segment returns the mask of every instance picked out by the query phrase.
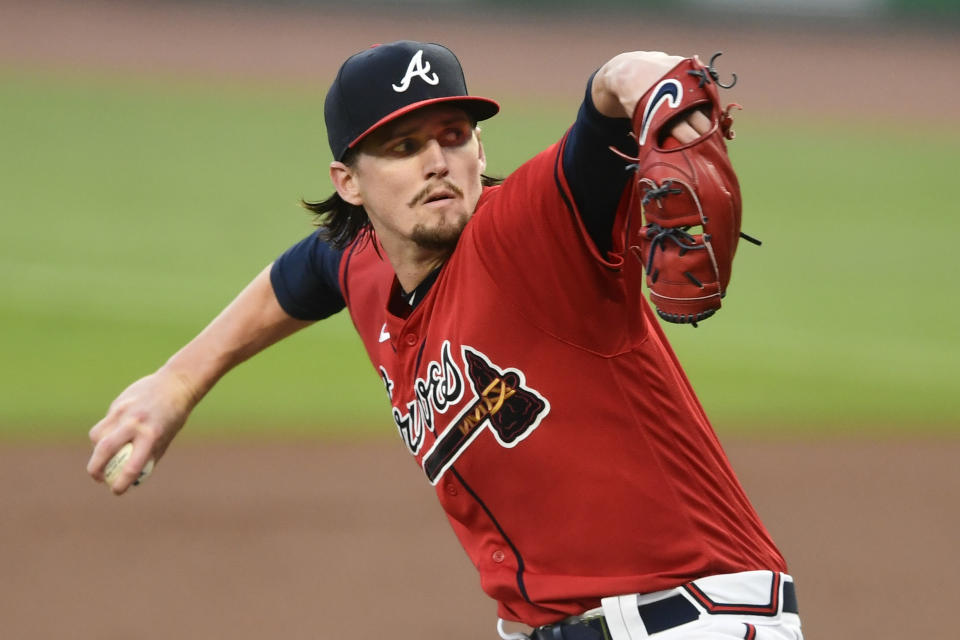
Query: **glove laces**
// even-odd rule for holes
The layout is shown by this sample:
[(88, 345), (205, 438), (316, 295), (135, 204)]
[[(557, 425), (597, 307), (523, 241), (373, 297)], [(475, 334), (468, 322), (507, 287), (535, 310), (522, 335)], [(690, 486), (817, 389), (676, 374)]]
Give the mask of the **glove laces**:
[(701, 88), (712, 81), (722, 88), (729, 89), (733, 87), (737, 81), (737, 75), (731, 72), (732, 80), (728, 85), (719, 81), (719, 75), (714, 66), (715, 61), (723, 52), (716, 52), (710, 59), (708, 63), (703, 69), (693, 70), (688, 70), (687, 73), (696, 77), (699, 79), (698, 88)]
[[(651, 276), (651, 281), (655, 283), (659, 275), (659, 270), (653, 270), (653, 263), (657, 250), (666, 251), (664, 244), (669, 240), (678, 247), (680, 256), (691, 250), (702, 250), (706, 248), (706, 243), (698, 244), (695, 237), (688, 233), (689, 227), (663, 227), (654, 223), (650, 223), (646, 227), (645, 235), (651, 241), (649, 254), (646, 265), (646, 272)], [(683, 275), (695, 285), (702, 288), (702, 283), (689, 272), (685, 271)], [(709, 235), (705, 235), (704, 240), (709, 241)]]
[(683, 193), (682, 189), (673, 186), (673, 180), (667, 179), (659, 187), (653, 188), (645, 188), (642, 200), (642, 205), (646, 205), (652, 200), (662, 201), (663, 198), (669, 195), (679, 195)]

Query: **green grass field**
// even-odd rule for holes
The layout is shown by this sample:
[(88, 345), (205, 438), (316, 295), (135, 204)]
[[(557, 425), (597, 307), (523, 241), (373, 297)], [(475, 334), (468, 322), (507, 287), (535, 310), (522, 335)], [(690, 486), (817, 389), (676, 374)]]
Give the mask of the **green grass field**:
[[(260, 269), (312, 228), (297, 199), (327, 196), (329, 155), (322, 123), (322, 93), (180, 83), (135, 84), (107, 78), (73, 79), (0, 73), (0, 209), (2, 213), (0, 303), (3, 366), (0, 370), (0, 437), (82, 437), (126, 383), (149, 372), (206, 324)], [(828, 433), (881, 427), (885, 432), (960, 431), (960, 404), (950, 399), (960, 379), (960, 344), (953, 241), (960, 233), (956, 202), (950, 201), (959, 135), (925, 130), (892, 130), (879, 123), (759, 121), (747, 113), (739, 117), (732, 151), (743, 185), (745, 231), (765, 241), (762, 248), (742, 244), (725, 310), (699, 328), (669, 327), (670, 335), (710, 415), (721, 430), (782, 433), (801, 429)], [(196, 411), (190, 432), (201, 435), (286, 433), (392, 433), (385, 394), (344, 313), (284, 342), (228, 375)], [(576, 112), (575, 100), (544, 115), (542, 106), (504, 101), (504, 113), (483, 126), (491, 173), (503, 175), (561, 134)]]

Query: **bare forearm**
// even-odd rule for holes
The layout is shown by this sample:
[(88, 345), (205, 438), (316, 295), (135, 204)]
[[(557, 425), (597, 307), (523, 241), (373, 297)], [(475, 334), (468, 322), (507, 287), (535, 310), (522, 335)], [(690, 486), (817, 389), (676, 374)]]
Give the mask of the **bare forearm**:
[(661, 52), (634, 51), (617, 55), (602, 66), (595, 75), (592, 86), (592, 98), (595, 106), (600, 113), (608, 117), (631, 118), (638, 101), (659, 78), (682, 61), (683, 57), (667, 55)]
[[(647, 52), (637, 51), (620, 54), (603, 65), (595, 75), (591, 89), (591, 96), (598, 111), (607, 117), (632, 118), (638, 103), (649, 90), (668, 72), (679, 64), (684, 58), (659, 52)], [(712, 122), (702, 111), (689, 111), (671, 125), (670, 135), (682, 144), (690, 143), (711, 129)]]
[(214, 385), (225, 374), (234, 367), (268, 347), (312, 323), (292, 318), (281, 308), (274, 294), (269, 277), (270, 267), (266, 267), (203, 331), (170, 358), (163, 368), (177, 376), (192, 389), (193, 404), (197, 403)]

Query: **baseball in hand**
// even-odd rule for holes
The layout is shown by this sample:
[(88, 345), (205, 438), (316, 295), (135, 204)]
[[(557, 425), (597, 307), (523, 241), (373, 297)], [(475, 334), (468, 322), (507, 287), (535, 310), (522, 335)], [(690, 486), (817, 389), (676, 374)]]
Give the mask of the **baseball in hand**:
[[(108, 485), (112, 486), (132, 454), (133, 448), (133, 443), (127, 443), (112, 457), (105, 467), (104, 476)], [(139, 477), (133, 482), (134, 486), (138, 485), (150, 475), (153, 469), (154, 464), (154, 460), (150, 458), (140, 473)]]

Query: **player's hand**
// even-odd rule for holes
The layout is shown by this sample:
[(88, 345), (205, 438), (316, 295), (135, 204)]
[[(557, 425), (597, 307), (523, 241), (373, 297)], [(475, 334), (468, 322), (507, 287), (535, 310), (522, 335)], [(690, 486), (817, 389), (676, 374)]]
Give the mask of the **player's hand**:
[(196, 394), (186, 379), (165, 368), (162, 369), (133, 383), (113, 401), (105, 417), (90, 430), (89, 435), (94, 449), (87, 466), (87, 472), (98, 482), (104, 482), (104, 469), (108, 461), (128, 442), (133, 442), (133, 452), (129, 461), (110, 488), (117, 495), (123, 494), (138, 477), (140, 472), (150, 459), (159, 460), (174, 437), (183, 425), (196, 402)]
[(681, 144), (686, 144), (692, 142), (701, 136), (709, 132), (712, 126), (710, 118), (700, 110), (696, 110), (687, 115), (674, 126), (670, 131), (671, 137), (675, 139)]

